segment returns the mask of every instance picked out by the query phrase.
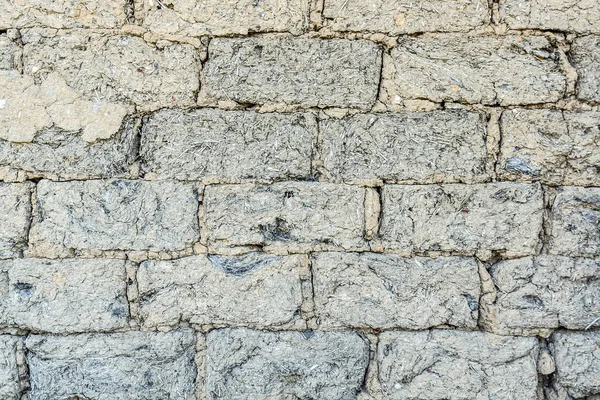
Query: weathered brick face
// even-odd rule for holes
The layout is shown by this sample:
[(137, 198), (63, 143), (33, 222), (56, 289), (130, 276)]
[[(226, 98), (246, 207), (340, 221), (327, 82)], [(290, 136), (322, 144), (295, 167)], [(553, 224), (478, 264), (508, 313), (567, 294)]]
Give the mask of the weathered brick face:
[(600, 0), (0, 0), (0, 400), (600, 400)]

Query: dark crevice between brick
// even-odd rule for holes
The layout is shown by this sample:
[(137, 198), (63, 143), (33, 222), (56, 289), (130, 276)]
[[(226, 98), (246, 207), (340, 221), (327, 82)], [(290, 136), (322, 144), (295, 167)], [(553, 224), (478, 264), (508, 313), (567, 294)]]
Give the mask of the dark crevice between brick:
[(135, 5), (134, 0), (126, 0), (125, 4), (124, 5), (124, 10), (126, 18), (127, 23), (132, 25), (136, 24), (135, 7)]
[(547, 185), (541, 185), (543, 193), (543, 203), (542, 226), (539, 235), (541, 246), (539, 254), (548, 254), (549, 241), (551, 237), (552, 223), (551, 214), (552, 216), (552, 209), (556, 195), (556, 189)]
[(308, 268), (309, 275), (305, 281), (301, 281), (303, 297), (301, 307), (302, 313), (308, 329), (312, 330), (317, 329), (317, 317), (315, 313), (315, 290), (314, 292), (315, 283), (313, 261), (313, 254), (309, 253), (307, 256)]
[[(26, 241), (25, 246), (27, 252), (31, 247), (31, 239), (30, 235), (33, 224), (33, 222), (36, 212), (37, 207), (36, 202), (37, 184), (42, 178), (37, 178), (39, 179), (31, 180), (35, 182), (33, 187), (31, 189), (29, 195), (30, 213), (28, 217), (28, 224), (26, 228), (25, 237)], [(21, 252), (21, 257), (23, 256), (23, 252)]]
[(27, 400), (31, 387), (30, 370), (27, 361), (27, 350), (25, 346), (25, 341), (26, 337), (21, 337), (17, 344), (16, 352), (15, 354), (17, 362), (17, 371), (20, 389), (20, 397)]

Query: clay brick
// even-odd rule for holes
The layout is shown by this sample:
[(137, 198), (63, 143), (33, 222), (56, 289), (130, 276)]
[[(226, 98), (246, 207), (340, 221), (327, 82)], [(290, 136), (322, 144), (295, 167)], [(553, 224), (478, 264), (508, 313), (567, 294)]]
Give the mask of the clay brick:
[(593, 398), (600, 395), (600, 356), (599, 352), (600, 344), (600, 331), (590, 331), (588, 332), (558, 332), (553, 335), (551, 343), (551, 347), (554, 357), (556, 365), (556, 373), (555, 375), (556, 385), (566, 389), (571, 398)]
[(304, 327), (299, 317), (302, 300), (302, 280), (310, 279), (306, 256), (275, 257), (257, 253), (251, 253), (242, 257), (202, 256), (188, 257), (173, 261), (147, 261), (142, 263), (137, 274), (140, 316), (145, 327), (172, 326), (184, 321), (197, 325), (214, 325), (268, 327)]
[(197, 217), (198, 203), (196, 187), (171, 181), (150, 182), (123, 180), (54, 182), (43, 180), (37, 185), (37, 196), (36, 213), (30, 235), (34, 253), (51, 258), (61, 257), (80, 251), (109, 251), (113, 250), (128, 251), (136, 250), (163, 251), (181, 251), (191, 247), (199, 237)]
[(207, 360), (206, 386), (210, 399), (226, 399), (237, 400), (253, 398), (269, 399), (282, 398), (304, 398), (330, 400), (340, 400), (354, 398), (360, 389), (369, 358), (369, 348), (367, 342), (354, 332), (269, 332), (240, 329), (230, 330), (212, 330), (206, 337)]
[(140, 400), (144, 399), (151, 400), (174, 399), (191, 400), (195, 399), (195, 389), (196, 367), (194, 361), (196, 337), (192, 331), (173, 331), (168, 333), (140, 332), (131, 332), (107, 334), (88, 334), (61, 336), (30, 335), (26, 340), (27, 356), (31, 385), (30, 400), (51, 399), (68, 399), (74, 394), (80, 397), (94, 399), (108, 399), (123, 398)]
[(345, 249), (356, 249), (365, 248), (362, 237), (364, 228), (364, 206), (365, 192), (363, 188), (343, 185), (313, 182), (284, 182), (266, 186), (249, 184), (241, 185), (226, 185), (210, 186), (206, 188), (204, 199), (208, 242), (218, 247), (249, 246), (259, 245), (290, 250), (304, 250), (325, 247), (341, 247)]
[(600, 219), (600, 188), (561, 187), (551, 208), (551, 225), (549, 247), (549, 254), (575, 256), (600, 256), (600, 237), (599, 233)]
[(245, 35), (256, 32), (290, 32), (294, 34), (300, 34), (306, 29), (308, 21), (309, 0), (285, 0), (265, 1), (233, 0), (200, 0), (161, 0), (161, 4), (167, 8), (157, 7), (157, 4), (146, 0), (135, 0), (136, 8), (136, 18), (142, 21), (142, 26), (155, 33), (189, 36), (238, 35)]
[(525, 181), (539, 181), (551, 184), (578, 185), (600, 185), (600, 154), (596, 149), (596, 145), (600, 140), (600, 113), (585, 111), (529, 110), (515, 109), (503, 112), (500, 122), (502, 136), (500, 156), (497, 165), (497, 173), (504, 179), (513, 179)]
[(386, 398), (395, 399), (421, 399), (425, 400), (444, 399), (491, 398), (499, 400), (537, 400), (538, 379), (536, 370), (537, 348), (537, 338), (504, 337), (481, 332), (471, 332), (434, 330), (421, 332), (385, 332), (380, 335), (377, 350), (378, 378)]
[(479, 103), (493, 105), (513, 105), (555, 102), (562, 98), (566, 89), (566, 78), (560, 67), (559, 52), (545, 36), (484, 36), (480, 35), (474, 36), (454, 34), (432, 34), (419, 37), (410, 37), (400, 38), (398, 46), (391, 51), (391, 58), (384, 67), (387, 77), (384, 88), (390, 102), (396, 102), (409, 99), (424, 99), (436, 102), (453, 101), (474, 104)]
[(378, 0), (365, 3), (357, 0), (326, 0), (322, 16), (330, 21), (325, 22), (336, 31), (371, 32), (381, 32), (394, 35), (424, 32), (446, 32), (467, 31), (488, 24), (491, 16), (491, 10), (486, 0), (427, 0), (416, 3), (409, 0)]
[(20, 51), (16, 43), (8, 38), (7, 35), (0, 34), (0, 70), (7, 70), (16, 69), (18, 62), (18, 54), (20, 54)]
[(539, 256), (499, 261), (489, 271), (495, 287), (494, 302), (486, 306), (485, 300), (482, 305), (482, 319), (487, 327), (496, 333), (520, 335), (524, 334), (539, 335), (559, 327), (584, 330), (600, 313), (600, 260), (554, 256)]
[(298, 104), (304, 107), (347, 107), (367, 109), (374, 104), (378, 90), (381, 62), (381, 49), (372, 42), (364, 40), (351, 40), (333, 39), (329, 40), (307, 39), (272, 39), (250, 38), (241, 39), (217, 38), (210, 41), (208, 60), (205, 66), (206, 95), (210, 98), (255, 104), (274, 103)]
[(223, 111), (215, 109), (200, 109), (191, 111), (175, 110), (162, 110), (149, 116), (144, 122), (142, 134), (141, 157), (143, 161), (142, 166), (146, 179), (156, 178), (161, 179), (169, 178), (201, 180), (207, 183), (233, 183), (245, 180), (257, 180), (261, 181), (310, 178), (311, 170), (311, 157), (313, 145), (316, 140), (317, 130), (315, 118), (309, 114), (282, 114), (268, 113), (264, 114), (248, 111)]
[(118, 28), (126, 23), (128, 2), (124, 0), (113, 0), (108, 2), (92, 0), (80, 0), (76, 1), (60, 0), (47, 1), (43, 0), (0, 0), (0, 29), (29, 27), (34, 26), (45, 26), (55, 28), (74, 28), (78, 27), (99, 28)]
[(444, 251), (462, 254), (472, 254), (477, 252), (486, 258), (492, 253), (498, 253), (510, 257), (534, 254), (538, 245), (542, 225), (543, 197), (541, 186), (537, 185), (506, 183), (493, 183), (472, 185), (387, 185), (383, 189), (383, 219), (380, 232), (384, 246), (402, 252)]
[(163, 107), (192, 106), (196, 103), (196, 93), (199, 88), (199, 74), (201, 68), (197, 51), (192, 45), (163, 42), (161, 47), (147, 43), (140, 37), (77, 30), (63, 31), (47, 31), (39, 29), (30, 29), (23, 32), (24, 51), (24, 72), (39, 77), (44, 77), (51, 70), (62, 76), (77, 93), (91, 100), (99, 98), (104, 101), (135, 104), (138, 109), (145, 111)]
[(17, 400), (21, 399), (21, 389), (19, 381), (19, 373), (17, 363), (17, 344), (20, 338), (7, 335), (0, 335), (0, 398), (8, 400)]
[(388, 328), (423, 329), (444, 324), (460, 327), (475, 327), (477, 323), (480, 284), (477, 264), (474, 259), (457, 257), (443, 257), (435, 259), (420, 257), (405, 259), (393, 255), (370, 253), (317, 253), (312, 261), (315, 307), (321, 329), (345, 327), (352, 328)]
[(505, 22), (511, 29), (535, 29), (582, 33), (595, 33), (600, 32), (600, 4), (594, 0), (531, 0), (527, 1), (519, 0), (500, 0), (499, 4), (500, 18), (501, 22)]
[(381, 114), (361, 114), (339, 120), (335, 119), (324, 120), (320, 122), (322, 162), (325, 174), (333, 180), (356, 183), (453, 182), (480, 181), (486, 178), (485, 170), (486, 158), (486, 121), (482, 114), (460, 111), (436, 111), (438, 112)]
[(128, 304), (126, 296), (125, 271), (124, 261), (95, 259), (84, 260), (70, 259), (61, 260), (29, 259), (0, 261), (0, 317), (0, 326), (59, 333), (94, 331), (106, 331), (127, 327), (129, 314)]
[(582, 100), (594, 102), (600, 102), (600, 71), (598, 67), (600, 60), (600, 36), (595, 36), (591, 35), (577, 38), (572, 43), (570, 55), (570, 59), (577, 72), (578, 77), (576, 91), (577, 89), (577, 97)]
[(31, 202), (30, 198), (33, 185), (28, 183), (18, 184), (10, 184), (0, 183), (0, 219), (2, 222), (2, 227), (0, 230), (0, 259), (16, 257), (23, 250), (27, 247), (27, 235), (30, 223), (31, 213)]

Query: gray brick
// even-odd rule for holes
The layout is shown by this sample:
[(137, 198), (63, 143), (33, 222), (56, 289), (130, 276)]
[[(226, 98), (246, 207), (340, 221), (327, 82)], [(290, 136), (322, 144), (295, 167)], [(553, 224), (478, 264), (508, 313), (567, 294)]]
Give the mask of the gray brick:
[(12, 328), (59, 333), (94, 331), (106, 331), (127, 327), (129, 312), (126, 293), (125, 261), (96, 259), (84, 260), (69, 259), (61, 260), (30, 259), (0, 260), (0, 288), (0, 326)]
[(30, 335), (26, 340), (27, 356), (31, 385), (30, 400), (71, 398), (74, 393), (80, 397), (92, 399), (114, 399), (151, 400), (174, 399), (191, 400), (195, 399), (196, 366), (194, 362), (195, 348), (195, 334), (190, 331), (174, 331), (169, 333), (131, 332), (107, 334), (88, 334), (61, 336)]
[(597, 1), (579, 0), (564, 1), (560, 0), (500, 0), (499, 7), (501, 21), (506, 23), (512, 29), (533, 29), (585, 33), (600, 32), (600, 6)]
[(18, 59), (18, 55), (20, 51), (16, 43), (8, 38), (7, 35), (0, 34), (0, 70), (9, 70), (17, 68)]
[(416, 4), (409, 0), (397, 0), (387, 1), (381, 0), (371, 1), (367, 3), (356, 0), (329, 0), (324, 2), (323, 16), (330, 21), (326, 21), (335, 31), (370, 32), (381, 32), (394, 35), (424, 32), (446, 32), (467, 31), (488, 24), (491, 16), (491, 10), (486, 0), (429, 0), (421, 1)]
[(173, 261), (147, 261), (141, 264), (137, 274), (140, 315), (145, 327), (173, 326), (183, 321), (198, 325), (274, 327), (303, 327), (302, 321), (299, 319), (302, 302), (302, 280), (308, 280), (310, 276), (306, 256), (275, 257), (257, 253), (251, 253), (242, 257), (202, 256), (188, 257)]
[(136, 18), (142, 20), (142, 26), (154, 33), (190, 36), (236, 35), (245, 35), (255, 32), (290, 32), (294, 34), (302, 33), (306, 29), (308, 21), (309, 0), (299, 0), (254, 1), (242, 0), (206, 0), (202, 1), (194, 0), (160, 0), (167, 8), (156, 7), (156, 3), (151, 3), (144, 0), (135, 0), (136, 8)]
[(7, 400), (21, 400), (21, 389), (19, 379), (19, 373), (17, 363), (17, 344), (20, 338), (7, 335), (0, 335), (0, 398)]
[(538, 375), (536, 370), (537, 348), (537, 338), (504, 337), (480, 332), (470, 332), (434, 330), (421, 332), (385, 332), (380, 335), (377, 351), (378, 377), (386, 399), (421, 399), (425, 400), (444, 399), (472, 399), (479, 398), (503, 400), (537, 400)]
[(316, 122), (313, 116), (308, 114), (263, 114), (245, 111), (224, 111), (213, 109), (200, 109), (191, 111), (175, 110), (162, 110), (148, 117), (143, 124), (141, 155), (143, 162), (142, 167), (146, 178), (200, 179), (206, 182), (226, 183), (247, 180), (275, 180), (309, 178), (311, 171), (311, 154), (317, 133)]
[(209, 54), (205, 69), (206, 94), (213, 98), (253, 104), (275, 103), (298, 104), (304, 107), (347, 107), (369, 109), (375, 102), (378, 89), (381, 61), (381, 50), (372, 42), (361, 40), (351, 40), (333, 39), (329, 40), (307, 39), (266, 39), (256, 38), (234, 39), (218, 39), (211, 40), (209, 47)]
[(596, 149), (596, 144), (600, 139), (600, 113), (585, 111), (530, 110), (514, 109), (503, 113), (500, 121), (502, 134), (501, 149), (496, 172), (504, 179), (514, 179), (526, 181), (539, 181), (552, 184), (579, 185), (600, 185), (600, 154)]
[(590, 331), (588, 332), (558, 332), (553, 335), (551, 342), (551, 347), (554, 357), (556, 365), (556, 373), (555, 375), (556, 385), (566, 389), (571, 398), (588, 398), (592, 399), (600, 394), (600, 356), (599, 352), (600, 344), (600, 331)]
[(586, 329), (600, 314), (600, 260), (554, 256), (541, 256), (499, 261), (489, 270), (495, 286), (494, 303), (487, 305), (484, 300), (482, 308), (483, 320), (488, 328), (499, 334), (542, 334), (551, 329), (562, 327), (573, 329)]
[(473, 36), (453, 34), (437, 35), (433, 34), (419, 37), (407, 37), (399, 39), (399, 45), (391, 51), (391, 65), (387, 65), (389, 78), (384, 84), (390, 101), (413, 99), (424, 99), (436, 102), (451, 101), (474, 104), (507, 105), (530, 104), (555, 102), (562, 98), (566, 89), (566, 78), (560, 67), (558, 51), (545, 36), (485, 36), (481, 35)]
[(315, 305), (317, 316), (323, 329), (342, 327), (355, 328), (391, 328), (422, 329), (445, 324), (460, 327), (476, 327), (480, 284), (477, 264), (474, 259), (455, 257), (443, 257), (435, 259), (419, 257), (408, 259), (386, 254), (366, 253), (317, 253), (312, 263)]
[(510, 257), (534, 254), (539, 242), (538, 237), (542, 227), (543, 195), (540, 185), (506, 183), (471, 185), (412, 185), (408, 186), (394, 185), (385, 185), (383, 191), (383, 219), (380, 233), (385, 247), (403, 252), (443, 251), (461, 254), (471, 254), (478, 252), (486, 256), (496, 253)]
[(369, 359), (369, 348), (367, 342), (354, 332), (269, 332), (238, 329), (236, 330), (212, 330), (206, 337), (207, 359), (206, 385), (209, 398), (234, 400), (253, 399), (298, 398), (331, 400), (354, 399), (360, 389)]
[(264, 245), (270, 247), (281, 247), (291, 250), (295, 249), (304, 250), (322, 247), (341, 247), (345, 249), (356, 249), (365, 248), (362, 237), (364, 228), (364, 208), (365, 190), (359, 187), (315, 182), (284, 182), (266, 186), (247, 184), (210, 186), (206, 188), (204, 202), (209, 243), (220, 247)]
[(0, 229), (0, 259), (14, 257), (27, 247), (27, 235), (30, 223), (31, 213), (31, 204), (30, 197), (33, 186), (29, 183), (15, 184), (10, 184), (0, 183), (0, 219), (2, 222), (2, 229)]
[(80, 251), (93, 250), (105, 251), (118, 250), (180, 251), (190, 248), (199, 237), (197, 217), (198, 203), (196, 187), (171, 181), (150, 182), (125, 180), (52, 182), (44, 180), (38, 184), (36, 213), (30, 235), (30, 239), (34, 248), (34, 253), (53, 258)]
[(600, 36), (595, 36), (594, 35), (575, 38), (571, 46), (570, 59), (577, 72), (578, 77), (576, 91), (577, 89), (577, 97), (582, 100), (594, 102), (600, 102), (600, 71), (598, 67), (600, 60)]
[(600, 256), (600, 188), (561, 187), (552, 205), (550, 218), (551, 224), (549, 247), (549, 254), (575, 256)]
[(320, 123), (320, 130), (322, 137), (322, 162), (326, 174), (335, 180), (358, 183), (385, 182), (390, 183), (417, 182), (421, 183), (438, 182), (479, 181), (485, 179), (486, 149), (486, 124), (484, 116), (477, 113), (459, 111), (439, 112), (383, 114), (361, 114), (339, 120), (335, 119), (325, 120)]
[(199, 74), (201, 68), (197, 51), (192, 45), (163, 42), (160, 47), (146, 43), (141, 37), (75, 30), (65, 31), (46, 31), (37, 29), (23, 31), (24, 53), (24, 71), (37, 77), (45, 75), (49, 70), (54, 71), (66, 79), (70, 86), (78, 93), (90, 99), (100, 98), (105, 101), (135, 104), (141, 110), (150, 110), (163, 107), (192, 106), (196, 104), (196, 92), (199, 88)]

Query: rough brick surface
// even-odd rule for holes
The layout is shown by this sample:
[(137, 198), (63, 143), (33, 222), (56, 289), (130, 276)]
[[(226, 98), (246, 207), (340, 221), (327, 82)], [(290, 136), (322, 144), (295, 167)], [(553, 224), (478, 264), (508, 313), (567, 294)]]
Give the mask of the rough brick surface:
[(0, 29), (34, 26), (46, 26), (54, 28), (69, 28), (80, 27), (103, 28), (116, 28), (121, 26), (126, 22), (127, 12), (127, 0), (115, 0), (107, 2), (100, 2), (92, 0), (79, 0), (75, 2), (67, 0), (57, 0), (49, 2), (44, 0), (0, 0)]
[(480, 293), (480, 286), (477, 263), (473, 259), (454, 257), (443, 257), (436, 259), (422, 258), (404, 259), (396, 256), (371, 253), (333, 253), (318, 253), (312, 262), (316, 312), (319, 319), (321, 328), (347, 327), (352, 328), (390, 328), (423, 329), (444, 324), (463, 327), (475, 327), (477, 322), (478, 301)]
[(550, 219), (551, 225), (549, 243), (549, 250), (551, 254), (575, 256), (600, 256), (600, 188), (561, 187), (558, 192), (552, 206)]
[(440, 0), (431, 0), (421, 1), (417, 4), (408, 0), (378, 0), (365, 3), (357, 0), (331, 0), (324, 2), (323, 17), (331, 20), (328, 24), (336, 31), (381, 32), (392, 34), (408, 34), (422, 32), (445, 32), (466, 31), (487, 24), (491, 15), (491, 10), (485, 0), (452, 0), (448, 1)]
[(600, 112), (574, 111), (535, 110), (515, 109), (503, 112), (501, 119), (502, 142), (497, 171), (503, 179), (536, 180), (552, 184), (585, 185), (600, 185), (600, 153), (596, 151), (600, 138)]
[(200, 64), (197, 50), (190, 45), (163, 42), (161, 47), (144, 42), (143, 38), (123, 35), (81, 32), (74, 34), (69, 31), (49, 31), (37, 29), (30, 29), (23, 32), (24, 51), (24, 71), (35, 76), (44, 76), (50, 69), (62, 76), (77, 93), (89, 99), (99, 98), (106, 101), (132, 103), (142, 110), (156, 109), (160, 107), (189, 106), (195, 104), (199, 82)]
[(556, 365), (556, 382), (559, 387), (564, 387), (568, 391), (569, 395), (575, 398), (583, 398), (587, 396), (592, 399), (600, 393), (600, 331), (591, 331), (589, 332), (559, 332), (553, 335), (551, 344)]
[(30, 224), (31, 212), (31, 202), (30, 198), (32, 189), (32, 185), (27, 183), (21, 184), (10, 184), (0, 183), (0, 219), (2, 222), (0, 232), (0, 259), (15, 257), (23, 250), (27, 247), (27, 236)]
[(147, 261), (141, 264), (137, 275), (140, 315), (143, 325), (148, 327), (177, 325), (180, 321), (188, 321), (195, 325), (278, 327), (302, 327), (302, 322), (299, 318), (302, 301), (302, 280), (311, 279), (306, 256), (277, 257), (254, 253), (239, 257), (207, 256), (196, 256), (173, 261)]
[(418, 38), (408, 37), (399, 39), (398, 46), (393, 49), (386, 69), (389, 81), (385, 85), (390, 102), (409, 99), (424, 99), (436, 102), (451, 101), (470, 103), (509, 105), (555, 102), (562, 97), (566, 89), (566, 78), (559, 65), (559, 55), (557, 50), (545, 36), (469, 36), (455, 34), (427, 35)]
[(346, 185), (311, 182), (286, 182), (265, 186), (248, 184), (242, 185), (226, 185), (210, 186), (205, 189), (204, 203), (209, 243), (220, 247), (235, 246), (257, 246), (282, 247), (289, 250), (325, 247), (341, 247), (345, 249), (363, 248), (364, 210), (365, 189)]
[(598, 68), (598, 64), (600, 60), (600, 36), (595, 36), (591, 35), (577, 38), (573, 41), (571, 48), (570, 57), (571, 61), (577, 72), (578, 77), (577, 86), (577, 97), (583, 100), (595, 102), (600, 102), (600, 72)]
[(197, 192), (194, 186), (171, 181), (151, 182), (124, 180), (54, 182), (43, 180), (37, 186), (36, 213), (30, 234), (30, 240), (34, 247), (34, 253), (51, 258), (80, 251), (101, 251), (118, 250), (181, 251), (191, 247), (199, 238), (197, 215), (198, 205)]
[(207, 355), (207, 363), (206, 382), (209, 398), (238, 400), (252, 398), (270, 399), (281, 398), (304, 398), (330, 400), (340, 400), (354, 398), (360, 389), (368, 362), (368, 343), (356, 333), (348, 332), (267, 332), (239, 329), (237, 330), (218, 330), (210, 332), (206, 337)]
[(584, 329), (592, 324), (595, 318), (600, 315), (600, 260), (551, 256), (540, 256), (501, 261), (495, 264), (489, 271), (495, 287), (493, 295), (494, 302), (488, 305), (483, 301), (482, 308), (483, 320), (486, 327), (501, 334), (538, 334), (554, 328), (563, 327), (571, 329)]
[(262, 114), (245, 111), (224, 111), (212, 109), (201, 109), (192, 111), (172, 110), (159, 111), (145, 120), (143, 128), (141, 154), (143, 161), (142, 168), (147, 178), (201, 179), (206, 182), (233, 182), (247, 180), (276, 180), (309, 178), (311, 171), (311, 157), (313, 145), (316, 140), (317, 130), (316, 121), (311, 114)]
[(17, 342), (22, 339), (17, 337), (6, 335), (0, 335), (0, 398), (8, 400), (19, 400), (21, 390), (19, 380), (19, 374), (17, 364)]
[(377, 350), (378, 378), (386, 398), (395, 399), (464, 399), (537, 400), (537, 373), (536, 369), (537, 349), (537, 338), (503, 337), (481, 332), (435, 331), (426, 332), (387, 332), (380, 335)]
[(363, 40), (348, 40), (334, 39), (328, 40), (306, 39), (275, 39), (247, 38), (245, 39), (213, 39), (209, 46), (208, 60), (205, 66), (206, 95), (217, 99), (256, 104), (272, 103), (299, 104), (305, 107), (335, 107), (370, 108), (375, 101), (378, 89), (381, 61), (381, 51), (378, 46), (371, 42)]
[(195, 342), (195, 334), (190, 331), (174, 331), (169, 333), (133, 332), (106, 334), (87, 334), (64, 336), (31, 335), (26, 339), (27, 359), (31, 380), (31, 400), (72, 398), (76, 396), (92, 399), (114, 399), (119, 398), (153, 400), (172, 399), (195, 400), (195, 388), (196, 366), (194, 362)]
[(390, 183), (417, 182), (421, 183), (436, 182), (476, 181), (485, 179), (486, 147), (486, 123), (483, 116), (477, 113), (458, 111), (440, 112), (384, 114), (360, 114), (340, 120), (335, 119), (325, 120), (320, 123), (322, 161), (324, 172), (334, 180), (359, 183), (382, 182)]
[(248, 34), (254, 32), (290, 32), (294, 34), (302, 33), (306, 29), (308, 21), (309, 0), (272, 0), (266, 1), (230, 0), (226, 1), (220, 0), (199, 1), (195, 0), (176, 1), (172, 0), (162, 0), (161, 2), (165, 7), (157, 7), (156, 3), (152, 3), (144, 0), (135, 0), (136, 6), (136, 18), (142, 20), (142, 26), (156, 33), (197, 36), (214, 35)]
[(0, 70), (9, 70), (14, 69), (18, 66), (18, 61), (17, 56), (19, 52), (17, 44), (5, 35), (0, 35)]
[(383, 217), (380, 234), (385, 247), (405, 253), (429, 251), (441, 251), (472, 254), (477, 252), (480, 256), (487, 258), (490, 252), (514, 257), (533, 254), (537, 249), (542, 225), (543, 198), (541, 187), (537, 185), (505, 183), (472, 185), (385, 185), (383, 191)]
[(118, 260), (74, 260), (17, 259), (0, 261), (0, 327), (14, 327), (36, 331), (44, 331), (56, 333), (106, 331), (128, 327), (129, 308), (126, 297), (125, 262)]
[(512, 29), (535, 29), (584, 33), (600, 32), (600, 6), (596, 0), (531, 0), (527, 1), (519, 0), (499, 0), (499, 8), (501, 21), (506, 23)]

